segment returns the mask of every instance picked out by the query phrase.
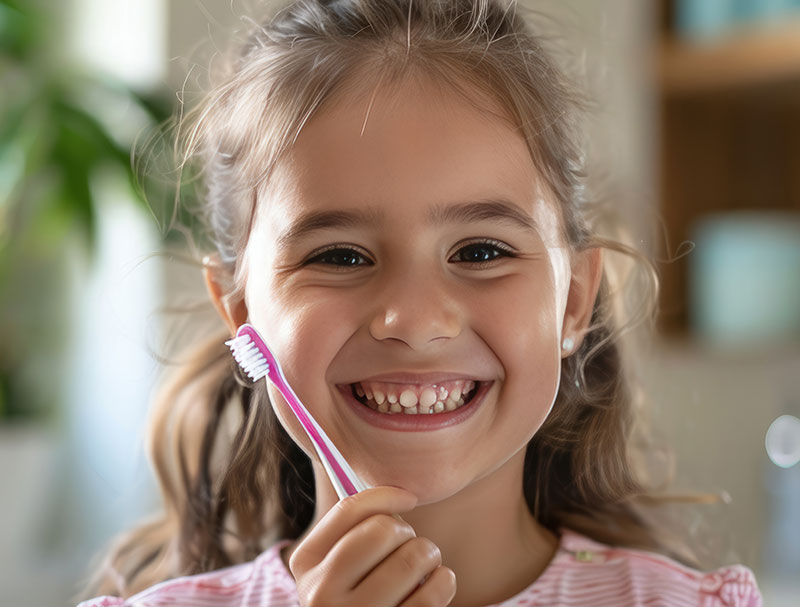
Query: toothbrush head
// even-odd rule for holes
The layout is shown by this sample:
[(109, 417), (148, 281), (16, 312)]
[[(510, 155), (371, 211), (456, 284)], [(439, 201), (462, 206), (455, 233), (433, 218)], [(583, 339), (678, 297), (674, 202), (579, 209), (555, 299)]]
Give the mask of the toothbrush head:
[(252, 381), (256, 382), (269, 374), (271, 367), (270, 363), (273, 358), (267, 346), (254, 327), (249, 324), (243, 324), (237, 331), (236, 337), (224, 343), (230, 348), (234, 358), (245, 373)]

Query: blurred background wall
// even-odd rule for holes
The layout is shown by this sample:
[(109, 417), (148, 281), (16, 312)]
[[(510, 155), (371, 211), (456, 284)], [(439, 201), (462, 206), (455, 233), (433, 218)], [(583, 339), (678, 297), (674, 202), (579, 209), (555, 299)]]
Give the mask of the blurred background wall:
[[(163, 235), (170, 205), (147, 207), (132, 185), (127, 154), (136, 137), (170, 114), (178, 91), (189, 100), (197, 93), (208, 65), (255, 2), (196, 0), (72, 0), (62, 3), (1, 0), (2, 59), (0, 109), (0, 307), (2, 314), (0, 425), (0, 604), (37, 606), (69, 604), (90, 559), (110, 537), (157, 507), (153, 481), (142, 451), (143, 416), (161, 366), (155, 354), (170, 352), (180, 333), (163, 306), (186, 306), (205, 298), (198, 268), (180, 261), (186, 242), (179, 234)], [(800, 13), (793, 0), (763, 2), (527, 0), (558, 47), (567, 68), (599, 103), (588, 122), (591, 155), (611, 176), (614, 209), (631, 227), (627, 240), (662, 261), (663, 291), (657, 336), (642, 340), (631, 367), (651, 402), (653, 423), (660, 436), (675, 448), (675, 490), (723, 493), (728, 503), (712, 505), (692, 525), (722, 562), (742, 562), (754, 569), (770, 606), (795, 605), (800, 592), (800, 429), (800, 238), (798, 234), (800, 135)]]

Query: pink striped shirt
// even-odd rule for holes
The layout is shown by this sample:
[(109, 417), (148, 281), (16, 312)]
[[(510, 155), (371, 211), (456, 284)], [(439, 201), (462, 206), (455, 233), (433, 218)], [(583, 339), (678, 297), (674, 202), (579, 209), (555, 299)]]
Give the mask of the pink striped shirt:
[[(606, 546), (570, 530), (562, 529), (557, 554), (537, 580), (519, 594), (500, 603), (496, 607), (635, 607), (762, 607), (762, 599), (752, 572), (742, 565), (727, 566), (711, 572), (696, 571), (663, 556), (649, 552)], [(79, 607), (295, 607), (299, 605), (294, 580), (281, 560), (280, 551), (289, 541), (283, 541), (272, 546), (253, 561), (212, 572), (165, 581), (126, 599), (111, 597), (101, 597), (80, 603)]]

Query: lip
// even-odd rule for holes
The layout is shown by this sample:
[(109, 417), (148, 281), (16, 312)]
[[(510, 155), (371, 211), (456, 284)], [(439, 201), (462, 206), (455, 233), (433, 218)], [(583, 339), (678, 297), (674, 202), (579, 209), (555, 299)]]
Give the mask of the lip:
[[(385, 414), (374, 411), (360, 402), (353, 396), (350, 384), (336, 384), (337, 388), (350, 408), (363, 420), (372, 426), (383, 429), (402, 432), (419, 432), (432, 431), (447, 428), (462, 423), (471, 417), (479, 408), (488, 392), (494, 384), (494, 380), (480, 383), (474, 396), (469, 403), (453, 411), (431, 414)], [(435, 381), (445, 381), (443, 378)]]

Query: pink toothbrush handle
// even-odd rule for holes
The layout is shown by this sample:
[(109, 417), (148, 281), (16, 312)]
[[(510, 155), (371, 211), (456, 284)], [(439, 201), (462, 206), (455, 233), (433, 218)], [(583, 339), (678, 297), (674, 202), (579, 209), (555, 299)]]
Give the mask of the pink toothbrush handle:
[(252, 325), (244, 324), (237, 330), (237, 335), (247, 334), (265, 358), (269, 368), (267, 372), (267, 376), (282, 394), (315, 446), (329, 475), (336, 478), (330, 478), (341, 498), (343, 492), (348, 496), (357, 493), (360, 487), (365, 488), (364, 484), (356, 477), (354, 472), (345, 470), (340, 463), (344, 459), (324, 432), (304, 406), (287, 381), (279, 363), (258, 332)]
[(281, 382), (273, 381), (290, 405), (293, 411), (311, 439), (315, 442), (317, 446), (322, 452), (325, 458), (348, 495), (355, 495), (358, 491), (347, 474), (338, 463), (337, 458), (333, 455), (325, 442), (318, 433), (316, 427), (309, 417), (307, 411), (286, 381), (280, 372)]

